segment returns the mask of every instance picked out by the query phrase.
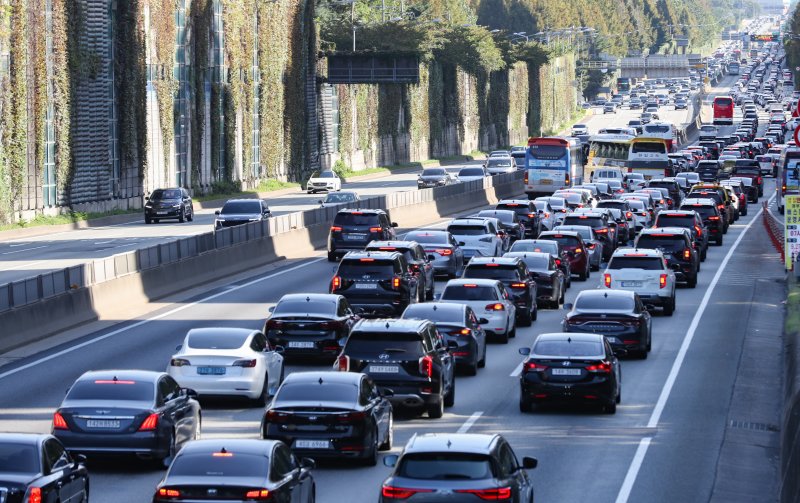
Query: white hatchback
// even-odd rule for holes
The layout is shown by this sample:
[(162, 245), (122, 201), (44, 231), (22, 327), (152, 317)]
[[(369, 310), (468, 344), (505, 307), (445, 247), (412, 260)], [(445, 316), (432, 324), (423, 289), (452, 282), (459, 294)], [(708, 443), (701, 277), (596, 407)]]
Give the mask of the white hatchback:
[(488, 333), (492, 334), (503, 343), (507, 343), (509, 338), (516, 336), (516, 308), (512, 295), (508, 293), (503, 283), (497, 280), (472, 278), (470, 279), (457, 279), (448, 281), (439, 299), (440, 302), (465, 304), (472, 308), (478, 318), (485, 318), (488, 323), (481, 323), (482, 328)]

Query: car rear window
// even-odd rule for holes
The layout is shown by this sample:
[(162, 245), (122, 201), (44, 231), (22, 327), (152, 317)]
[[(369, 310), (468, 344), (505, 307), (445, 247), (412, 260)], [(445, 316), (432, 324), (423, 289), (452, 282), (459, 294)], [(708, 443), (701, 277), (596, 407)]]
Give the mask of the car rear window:
[(239, 213), (244, 214), (246, 213), (255, 214), (261, 213), (261, 203), (257, 200), (252, 201), (242, 201), (226, 202), (221, 210), (221, 214), (235, 214)]
[(545, 271), (549, 270), (550, 259), (549, 257), (535, 256), (528, 256), (526, 257), (520, 257), (521, 260), (525, 262), (529, 270), (534, 271)]
[(510, 211), (484, 210), (478, 213), (478, 217), (483, 217), (496, 218), (505, 224), (510, 224), (514, 222), (515, 213)]
[(414, 479), (431, 480), (474, 480), (491, 479), (495, 476), (490, 458), (483, 454), (449, 452), (441, 453), (426, 453), (410, 453), (402, 457), (398, 470), (398, 476)]
[(37, 473), (40, 471), (36, 446), (32, 444), (22, 443), (5, 443), (0, 445), (0, 473)]
[(597, 204), (597, 208), (611, 208), (623, 210), (627, 210), (625, 201), (602, 201)]
[(344, 353), (349, 356), (355, 358), (371, 359), (382, 353), (388, 353), (401, 358), (407, 355), (415, 355), (424, 352), (421, 335), (417, 333), (397, 332), (381, 332), (377, 333), (356, 331), (352, 333), (346, 343)]
[[(465, 316), (462, 308), (457, 309), (447, 308), (448, 306), (426, 304), (412, 304), (405, 310), (402, 316), (403, 319), (425, 319), (434, 322), (452, 322), (461, 323), (465, 321)], [(455, 304), (450, 306), (457, 307)]]
[(336, 302), (331, 300), (286, 300), (278, 303), (273, 312), (274, 316), (286, 313), (308, 313), (332, 315), (336, 314)]
[(679, 215), (659, 214), (656, 223), (656, 227), (662, 227), (675, 226), (689, 228), (694, 226), (695, 222), (695, 218), (691, 216)]
[(664, 251), (673, 252), (681, 251), (686, 247), (685, 238), (683, 235), (676, 235), (678, 234), (668, 235), (642, 234), (636, 242), (636, 248), (659, 249)]
[(510, 167), (512, 162), (510, 158), (507, 159), (503, 158), (500, 159), (496, 158), (491, 158), (487, 160), (487, 167)]
[(484, 235), (488, 233), (484, 225), (450, 225), (447, 229), (451, 234), (456, 235)]
[(99, 400), (128, 401), (154, 401), (154, 384), (148, 381), (121, 380), (103, 379), (78, 380), (69, 390), (66, 397), (69, 400)]
[(718, 215), (714, 207), (707, 206), (703, 205), (694, 205), (687, 207), (681, 209), (690, 209), (698, 213), (701, 217), (705, 219), (711, 216)]
[(554, 255), (558, 255), (558, 243), (554, 242), (549, 244), (540, 242), (535, 243), (516, 241), (510, 248), (509, 252), (535, 252), (548, 253)]
[(415, 241), (422, 244), (450, 244), (446, 233), (442, 232), (411, 232), (405, 235), (404, 240)]
[(566, 216), (563, 221), (563, 225), (570, 225), (589, 226), (593, 228), (601, 228), (607, 226), (602, 219), (598, 217)]
[(379, 224), (379, 216), (376, 214), (352, 213), (349, 212), (345, 213), (338, 213), (334, 220), (334, 225), (341, 226), (373, 226)]
[(300, 401), (312, 401), (321, 403), (330, 401), (347, 402), (358, 402), (359, 388), (356, 384), (332, 382), (323, 382), (323, 384), (318, 384), (315, 379), (314, 383), (304, 382), (283, 383), (277, 395), (274, 400), (274, 404), (279, 407), (281, 402)]
[(662, 260), (657, 257), (640, 257), (619, 256), (617, 257), (612, 257), (607, 269), (617, 270), (624, 269), (662, 270), (664, 268)]
[(494, 266), (487, 264), (476, 264), (474, 265), (468, 265), (465, 269), (462, 278), (483, 279), (510, 280), (518, 279), (517, 266), (496, 265)]
[(582, 295), (575, 301), (575, 310), (619, 310), (632, 311), (635, 306), (635, 300), (631, 297), (623, 297), (615, 295), (606, 296), (596, 295)]
[(250, 333), (216, 333), (200, 332), (190, 334), (188, 338), (187, 344), (190, 348), (199, 349), (220, 349), (224, 350), (241, 348)]
[(263, 480), (269, 472), (269, 457), (261, 454), (257, 455), (238, 453), (233, 450), (228, 450), (224, 456), (215, 456), (213, 452), (184, 454), (177, 456), (171, 465), (169, 471), (169, 477), (234, 477), (241, 480), (246, 478)]
[(530, 206), (518, 204), (498, 204), (496, 207), (497, 210), (506, 210), (513, 211), (519, 215), (527, 215), (531, 211), (529, 207)]
[(547, 235), (545, 239), (552, 240), (558, 242), (561, 246), (566, 247), (570, 247), (579, 246), (580, 244), (579, 238), (575, 236), (571, 236), (560, 234), (554, 235)]
[(704, 190), (704, 191), (691, 191), (687, 197), (692, 198), (704, 198), (713, 199), (718, 204), (722, 204), (722, 198), (717, 191), (707, 190), (709, 191)]
[(532, 351), (535, 355), (569, 357), (582, 357), (603, 355), (602, 343), (596, 341), (564, 340), (543, 340), (536, 342)]
[(498, 300), (495, 287), (485, 286), (478, 286), (465, 284), (463, 285), (451, 285), (446, 287), (441, 297), (442, 300), (466, 301)]
[(364, 261), (358, 260), (345, 260), (341, 262), (337, 271), (337, 275), (347, 278), (371, 280), (385, 278), (394, 274), (394, 262), (383, 260)]

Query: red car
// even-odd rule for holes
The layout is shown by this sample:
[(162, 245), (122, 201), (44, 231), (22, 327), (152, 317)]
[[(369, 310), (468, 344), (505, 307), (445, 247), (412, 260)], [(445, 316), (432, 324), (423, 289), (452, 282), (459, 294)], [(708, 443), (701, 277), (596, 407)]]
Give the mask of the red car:
[(570, 269), (573, 274), (577, 274), (581, 281), (588, 279), (590, 275), (590, 269), (589, 256), (584, 242), (580, 235), (576, 232), (560, 231), (545, 231), (540, 234), (539, 239), (544, 240), (550, 240), (558, 242), (566, 253), (570, 265)]

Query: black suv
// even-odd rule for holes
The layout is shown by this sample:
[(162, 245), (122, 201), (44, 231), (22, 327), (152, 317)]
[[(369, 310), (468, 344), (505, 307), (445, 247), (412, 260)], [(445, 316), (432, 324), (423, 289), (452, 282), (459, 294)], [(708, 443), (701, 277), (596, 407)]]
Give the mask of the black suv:
[(583, 213), (579, 214), (568, 214), (564, 219), (561, 225), (579, 225), (592, 227), (595, 231), (603, 244), (603, 261), (609, 261), (616, 247), (617, 239), (608, 216), (604, 213)]
[(144, 209), (144, 219), (146, 224), (157, 223), (161, 220), (166, 219), (176, 219), (182, 223), (185, 221), (192, 221), (194, 216), (194, 211), (191, 197), (186, 189), (180, 188), (169, 188), (167, 189), (156, 189), (146, 199), (146, 203)]
[(408, 305), (420, 301), (424, 295), (417, 277), (411, 269), (403, 254), (396, 252), (361, 252), (348, 252), (341, 260), (331, 281), (329, 292), (344, 296), (360, 315), (367, 316), (400, 316)]
[(516, 212), (508, 210), (488, 209), (490, 210), (483, 210), (473, 216), (480, 218), (496, 218), (499, 223), (500, 230), (506, 233), (509, 237), (508, 244), (524, 238), (526, 230), (525, 226), (520, 219)]
[(681, 189), (677, 182), (673, 180), (655, 179), (647, 182), (647, 188), (665, 188), (668, 190), (669, 196), (674, 202), (674, 207), (678, 207), (681, 202), (683, 194)]
[(510, 210), (515, 212), (519, 220), (524, 226), (525, 230), (524, 232), (525, 238), (535, 239), (542, 232), (542, 225), (540, 217), (541, 211), (537, 209), (533, 201), (525, 199), (517, 200), (502, 200), (497, 203), (495, 207), (496, 210)]
[(435, 292), (435, 271), (433, 265), (423, 247), (418, 243), (414, 241), (373, 241), (366, 246), (365, 251), (395, 251), (403, 254), (412, 271), (417, 278), (420, 285), (420, 290), (424, 293), (424, 300), (433, 300)]
[(723, 242), (724, 227), (723, 218), (716, 203), (713, 199), (703, 198), (688, 198), (684, 200), (680, 210), (691, 210), (700, 215), (709, 234), (709, 242), (713, 237), (716, 246), (721, 246)]
[(537, 317), (537, 283), (530, 273), (525, 263), (518, 257), (505, 258), (491, 257), (474, 257), (465, 267), (462, 277), (466, 279), (490, 279), (497, 280), (503, 283), (513, 296), (514, 303), (517, 307), (516, 312), (516, 321), (523, 326), (530, 326)]
[(706, 257), (709, 239), (708, 232), (702, 218), (695, 211), (683, 210), (671, 210), (659, 212), (656, 219), (655, 227), (679, 227), (687, 229), (691, 234), (694, 247), (700, 255), (700, 260), (704, 261)]
[(426, 320), (405, 319), (401, 320), (387, 319), (361, 320), (352, 330), (337, 361), (337, 370), (363, 373), (369, 376), (394, 407), (423, 408), (430, 418), (441, 418), (445, 407), (453, 406), (455, 398), (455, 361), (449, 350), (458, 347), (454, 340), (448, 343), (439, 335), (433, 322)]
[(658, 228), (644, 229), (636, 239), (634, 247), (661, 250), (670, 267), (675, 273), (677, 281), (685, 281), (689, 288), (696, 288), (697, 278), (700, 266), (700, 258), (692, 243), (691, 235), (687, 229), (679, 227)]
[(377, 240), (390, 240), (396, 237), (394, 228), (398, 225), (394, 222), (390, 222), (388, 213), (379, 209), (343, 209), (338, 212), (330, 229), (328, 240), (328, 261), (335, 261), (349, 251), (358, 250), (363, 250), (368, 243)]

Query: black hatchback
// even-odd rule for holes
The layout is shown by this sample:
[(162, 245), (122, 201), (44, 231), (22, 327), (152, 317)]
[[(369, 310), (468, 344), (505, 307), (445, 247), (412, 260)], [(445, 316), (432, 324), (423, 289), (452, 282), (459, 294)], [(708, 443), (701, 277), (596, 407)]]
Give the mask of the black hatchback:
[(185, 221), (193, 221), (194, 215), (194, 211), (192, 199), (187, 190), (183, 188), (177, 187), (178, 188), (156, 189), (149, 196), (145, 198), (146, 202), (144, 208), (144, 218), (145, 224), (157, 223), (161, 220), (170, 219), (176, 219), (182, 223)]
[(394, 240), (396, 236), (395, 229), (398, 223), (390, 222), (388, 213), (379, 209), (343, 209), (338, 212), (329, 231), (328, 244), (328, 261), (335, 261), (350, 251), (364, 250), (367, 244), (373, 241)]

